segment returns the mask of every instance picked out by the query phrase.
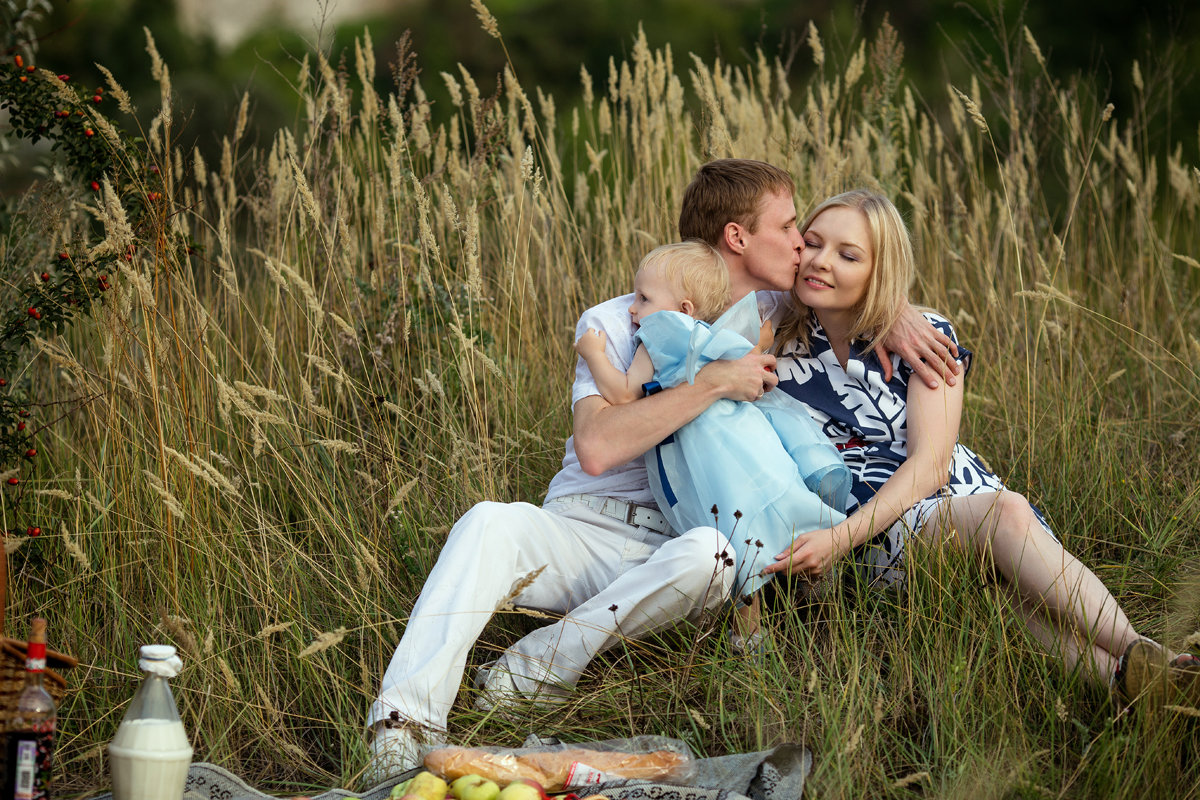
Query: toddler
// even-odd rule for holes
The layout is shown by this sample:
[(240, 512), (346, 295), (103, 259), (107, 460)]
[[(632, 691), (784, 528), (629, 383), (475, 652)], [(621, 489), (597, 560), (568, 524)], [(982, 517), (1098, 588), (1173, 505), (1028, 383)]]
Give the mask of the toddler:
[[(710, 525), (723, 532), (733, 546), (736, 566), (734, 647), (755, 649), (758, 638), (758, 591), (769, 578), (761, 573), (776, 554), (790, 548), (793, 535), (842, 522), (851, 479), (837, 452), (798, 402), (777, 391), (752, 403), (722, 399), (644, 455), (650, 483), (660, 509), (675, 531)], [(763, 323), (753, 292), (732, 305), (728, 273), (720, 254), (707, 244), (691, 241), (657, 247), (643, 259), (636, 274), (630, 316), (639, 343), (628, 371), (619, 371), (605, 355), (605, 335), (590, 329), (575, 344), (607, 403), (628, 403), (650, 392), (693, 380), (700, 368), (713, 360), (741, 358), (753, 349), (770, 347), (771, 323)]]

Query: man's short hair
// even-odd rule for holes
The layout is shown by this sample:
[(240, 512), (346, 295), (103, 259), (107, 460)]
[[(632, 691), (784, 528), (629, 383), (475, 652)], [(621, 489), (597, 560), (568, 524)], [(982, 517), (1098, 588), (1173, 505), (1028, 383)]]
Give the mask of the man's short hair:
[(795, 189), (793, 180), (787, 172), (765, 162), (745, 159), (719, 159), (703, 165), (686, 188), (682, 200), (678, 226), (681, 239), (698, 239), (718, 248), (726, 224), (735, 222), (746, 227), (752, 232), (756, 229), (762, 200), (767, 195), (782, 192), (792, 195)]

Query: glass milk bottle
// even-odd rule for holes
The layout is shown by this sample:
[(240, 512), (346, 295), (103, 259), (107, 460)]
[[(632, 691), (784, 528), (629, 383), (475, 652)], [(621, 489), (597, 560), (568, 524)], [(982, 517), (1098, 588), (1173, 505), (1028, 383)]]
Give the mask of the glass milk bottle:
[(182, 665), (174, 647), (163, 645), (141, 646), (139, 665), (145, 676), (108, 748), (114, 800), (181, 800), (193, 752), (177, 710), (168, 679), (177, 675)]

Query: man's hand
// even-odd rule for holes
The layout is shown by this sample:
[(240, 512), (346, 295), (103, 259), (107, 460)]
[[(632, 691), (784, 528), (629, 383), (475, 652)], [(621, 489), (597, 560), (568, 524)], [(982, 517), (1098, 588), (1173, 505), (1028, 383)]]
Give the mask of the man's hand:
[(828, 569), (850, 549), (851, 542), (845, 532), (840, 532), (835, 528), (825, 528), (798, 535), (794, 540), (791, 547), (775, 556), (775, 563), (764, 568), (763, 574), (772, 574), (779, 573), (795, 576), (801, 576), (813, 580), (820, 578)]
[(589, 327), (587, 330), (574, 345), (576, 352), (582, 357), (586, 359), (600, 356), (604, 356), (606, 347), (606, 334), (602, 331), (598, 331)]
[(891, 380), (892, 374), (890, 354), (898, 354), (930, 389), (939, 388), (938, 377), (944, 378), (949, 385), (954, 385), (962, 367), (957, 362), (958, 348), (948, 336), (932, 326), (924, 316), (910, 305), (902, 314), (883, 343), (874, 350), (883, 367), (885, 380)]
[(774, 355), (752, 352), (736, 360), (719, 360), (711, 362), (705, 366), (697, 373), (696, 382), (712, 389), (722, 398), (743, 401), (753, 401), (761, 398), (764, 392), (773, 389), (777, 384), (779, 379), (774, 370), (776, 361)]

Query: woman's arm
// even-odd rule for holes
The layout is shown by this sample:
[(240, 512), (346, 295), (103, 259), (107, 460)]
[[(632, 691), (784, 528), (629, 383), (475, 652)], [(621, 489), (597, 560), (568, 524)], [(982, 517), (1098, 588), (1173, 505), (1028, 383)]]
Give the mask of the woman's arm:
[(776, 556), (776, 563), (767, 567), (764, 572), (818, 577), (839, 558), (888, 528), (917, 502), (929, 496), (946, 483), (961, 418), (963, 391), (961, 383), (931, 390), (923, 381), (911, 379), (907, 391), (908, 456), (872, 499), (861, 506), (843, 522), (830, 528), (809, 532), (796, 537), (791, 548)]
[(576, 351), (586, 363), (604, 399), (611, 404), (622, 404), (631, 402), (642, 396), (642, 385), (653, 378), (653, 365), (645, 347), (639, 344), (627, 372), (622, 372), (609, 361), (605, 352), (606, 337), (604, 332), (589, 328), (575, 344)]

